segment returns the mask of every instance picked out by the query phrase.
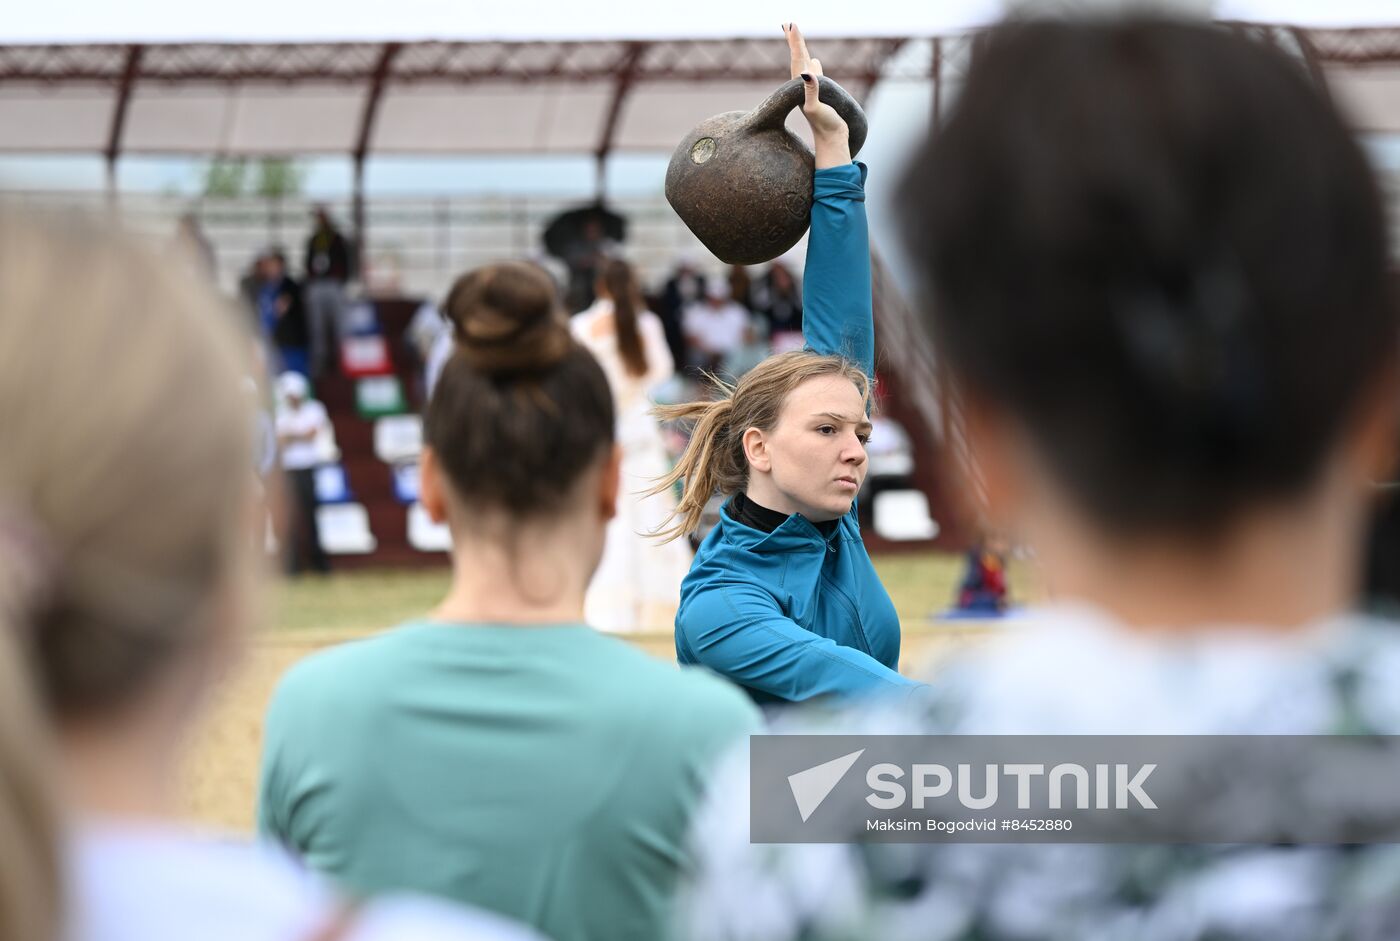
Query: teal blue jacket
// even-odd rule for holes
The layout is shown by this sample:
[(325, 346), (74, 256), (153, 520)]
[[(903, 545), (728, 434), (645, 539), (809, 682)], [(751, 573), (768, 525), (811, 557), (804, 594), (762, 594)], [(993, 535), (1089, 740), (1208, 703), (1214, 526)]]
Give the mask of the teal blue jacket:
[[(735, 521), (726, 504), (715, 527), (703, 541), (682, 587), (675, 632), (678, 660), (683, 664), (702, 664), (746, 688), (758, 703), (795, 702), (828, 695), (845, 696), (876, 693), (905, 693), (918, 685), (897, 673), (901, 632), (897, 614), (865, 550), (854, 504), (828, 537), (797, 513), (769, 534)], [(856, 163), (815, 172), (811, 227), (804, 278), (804, 331), (807, 350), (844, 356), (873, 377), (874, 339), (869, 241), (864, 206), (865, 165)]]

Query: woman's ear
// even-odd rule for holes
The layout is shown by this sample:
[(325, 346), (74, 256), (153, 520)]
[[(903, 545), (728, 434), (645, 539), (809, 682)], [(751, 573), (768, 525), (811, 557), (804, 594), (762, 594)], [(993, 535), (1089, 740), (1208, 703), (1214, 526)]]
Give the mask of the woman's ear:
[(614, 444), (607, 458), (604, 460), (599, 482), (599, 505), (601, 517), (608, 522), (616, 516), (617, 506), (621, 483), (621, 471), (622, 451), (620, 446)]
[(1400, 369), (1391, 365), (1383, 371), (1360, 396), (1348, 437), (1346, 450), (1353, 477), (1370, 485), (1393, 481), (1397, 475), (1397, 451), (1400, 444)]
[(419, 499), (432, 521), (439, 524), (445, 522), (447, 518), (446, 488), (442, 479), (440, 466), (432, 447), (423, 446), (419, 461)]
[(769, 473), (772, 469), (772, 462), (771, 453), (768, 447), (765, 432), (755, 427), (750, 427), (745, 432), (742, 438), (742, 443), (747, 462), (751, 468), (763, 473)]
[(1014, 425), (1003, 414), (969, 394), (960, 396), (960, 417), (966, 446), (958, 463), (964, 480), (962, 489), (973, 496), (977, 513), (982, 519), (983, 525), (995, 531), (1005, 532), (1014, 530), (1026, 482), (1022, 474), (1026, 468)]

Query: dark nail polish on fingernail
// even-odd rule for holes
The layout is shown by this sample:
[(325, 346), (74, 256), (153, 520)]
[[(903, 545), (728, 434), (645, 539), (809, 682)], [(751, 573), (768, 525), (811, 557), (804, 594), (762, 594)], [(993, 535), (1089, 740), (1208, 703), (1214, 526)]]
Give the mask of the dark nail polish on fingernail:
[(801, 73), (801, 77), (804, 82), (811, 83), (813, 80), (813, 75), (806, 73)]

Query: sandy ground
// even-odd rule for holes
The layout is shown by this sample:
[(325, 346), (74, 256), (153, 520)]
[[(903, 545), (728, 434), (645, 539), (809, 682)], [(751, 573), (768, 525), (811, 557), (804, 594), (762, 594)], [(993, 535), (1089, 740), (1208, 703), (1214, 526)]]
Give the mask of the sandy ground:
[[(256, 639), (244, 662), (219, 685), (208, 713), (194, 733), (185, 774), (183, 803), (190, 818), (205, 826), (250, 833), (253, 827), (257, 772), (264, 710), (280, 677), (299, 659), (321, 648), (365, 634), (361, 632), (337, 633), (302, 631), (297, 633), (265, 636)], [(905, 630), (901, 670), (907, 674), (920, 672), (925, 666), (997, 629), (970, 624), (956, 627), (920, 627)], [(629, 639), (649, 652), (669, 661), (674, 659), (673, 637), (669, 633), (637, 635)]]

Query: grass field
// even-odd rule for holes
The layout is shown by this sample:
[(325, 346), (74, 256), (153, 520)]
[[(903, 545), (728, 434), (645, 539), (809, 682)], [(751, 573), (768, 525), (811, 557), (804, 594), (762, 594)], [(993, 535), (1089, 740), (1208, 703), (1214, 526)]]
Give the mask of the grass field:
[[(189, 815), (203, 824), (241, 831), (252, 829), (262, 715), (278, 680), (293, 663), (317, 649), (382, 629), (422, 614), (436, 605), (446, 591), (449, 575), (446, 570), (408, 572), (358, 573), (280, 582), (272, 589), (266, 626), (255, 636), (242, 662), (220, 684), (209, 713), (196, 731), (185, 774), (184, 799)], [(962, 573), (961, 557), (940, 554), (877, 556), (874, 563), (899, 612), (904, 633), (904, 671), (909, 672), (986, 633), (986, 628), (967, 624), (952, 626), (934, 624), (929, 616), (947, 607)], [(668, 630), (628, 638), (652, 654), (673, 659), (673, 640)], [(1013, 566), (1011, 573), (1012, 596), (1023, 598), (1035, 592), (1025, 571)]]
[[(272, 593), (270, 635), (284, 635), (305, 631), (356, 632), (379, 629), (427, 611), (442, 599), (448, 584), (449, 572), (445, 569), (413, 572), (367, 572), (279, 582)], [(903, 621), (919, 621), (948, 606), (962, 574), (962, 557), (945, 554), (886, 555), (874, 559), (876, 567)], [(1021, 573), (1013, 569), (1013, 580)]]

